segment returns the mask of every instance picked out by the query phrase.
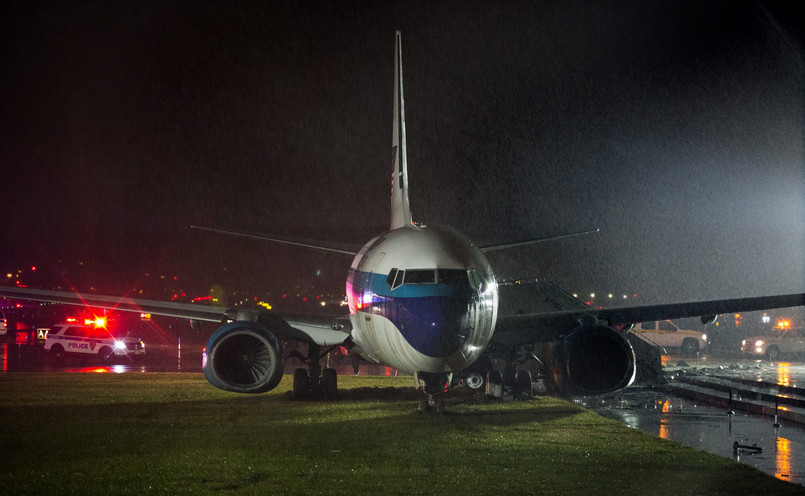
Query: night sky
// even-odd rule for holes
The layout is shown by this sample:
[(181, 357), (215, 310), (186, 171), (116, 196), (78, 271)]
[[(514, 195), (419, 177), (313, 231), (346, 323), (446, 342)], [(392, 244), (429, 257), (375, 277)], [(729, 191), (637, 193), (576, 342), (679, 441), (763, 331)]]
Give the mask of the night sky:
[(360, 244), (388, 227), (392, 115), (394, 30), (402, 30), (411, 207), (416, 222), (453, 226), (481, 245), (600, 228), (601, 233), (493, 254), (490, 259), (500, 277), (540, 276), (573, 290), (641, 294), (645, 303), (800, 292), (805, 290), (805, 78), (802, 31), (776, 3), (645, 1), (621, 2), (157, 2), (26, 2), (5, 13), (2, 23), (2, 132), (0, 136), (0, 270), (37, 265), (42, 272), (84, 261), (99, 292), (136, 288), (145, 273), (175, 275), (194, 292), (215, 285), (277, 291), (301, 283), (341, 292), (350, 259), (191, 230), (192, 224)]

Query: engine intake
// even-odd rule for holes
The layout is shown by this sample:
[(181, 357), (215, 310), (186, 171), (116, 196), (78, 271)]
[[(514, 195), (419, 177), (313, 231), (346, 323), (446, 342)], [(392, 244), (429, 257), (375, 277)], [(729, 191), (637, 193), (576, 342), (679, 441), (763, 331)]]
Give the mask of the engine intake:
[(281, 344), (274, 334), (259, 323), (246, 321), (236, 321), (222, 326), (208, 339), (206, 359), (203, 365), (203, 371), (206, 379), (214, 386), (227, 391), (242, 393), (263, 393), (276, 387), (282, 378), (284, 362)]
[(601, 394), (625, 388), (634, 381), (636, 371), (634, 349), (621, 333), (610, 327), (598, 324), (587, 324), (577, 328), (560, 342), (554, 349), (553, 378), (562, 393), (569, 395), (584, 394)]

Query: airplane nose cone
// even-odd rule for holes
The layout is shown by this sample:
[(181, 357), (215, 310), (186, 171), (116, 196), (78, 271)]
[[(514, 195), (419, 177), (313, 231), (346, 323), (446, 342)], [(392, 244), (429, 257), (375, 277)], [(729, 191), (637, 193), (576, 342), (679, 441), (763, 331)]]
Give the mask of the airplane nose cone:
[(419, 352), (429, 357), (442, 358), (449, 356), (458, 351), (461, 345), (466, 338), (462, 333), (464, 326), (464, 319), (467, 313), (467, 298), (452, 296), (436, 296), (438, 297), (419, 298), (407, 303), (398, 324), (400, 331), (408, 342)]

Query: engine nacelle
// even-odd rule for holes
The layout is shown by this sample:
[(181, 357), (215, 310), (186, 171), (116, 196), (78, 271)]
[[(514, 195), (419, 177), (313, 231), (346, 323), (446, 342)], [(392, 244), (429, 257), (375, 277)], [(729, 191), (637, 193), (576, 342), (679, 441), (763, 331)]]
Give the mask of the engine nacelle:
[(598, 324), (587, 324), (577, 328), (554, 347), (553, 354), (552, 374), (554, 381), (561, 392), (568, 395), (587, 394), (601, 394), (625, 388), (634, 381), (636, 372), (635, 354), (631, 345), (622, 334), (610, 327)]
[(275, 335), (259, 323), (247, 321), (236, 321), (224, 325), (214, 332), (208, 341), (206, 349), (206, 359), (203, 365), (203, 371), (206, 379), (214, 386), (227, 391), (242, 393), (263, 393), (276, 387), (282, 378), (284, 363), (282, 347)]

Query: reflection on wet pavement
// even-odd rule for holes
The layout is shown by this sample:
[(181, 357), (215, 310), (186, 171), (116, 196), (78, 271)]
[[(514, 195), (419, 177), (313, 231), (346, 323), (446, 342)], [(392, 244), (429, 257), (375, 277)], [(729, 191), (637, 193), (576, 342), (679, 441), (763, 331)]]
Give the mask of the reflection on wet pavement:
[[(621, 392), (602, 396), (581, 398), (577, 401), (604, 416), (622, 421), (627, 425), (664, 439), (682, 443), (694, 448), (730, 458), (757, 468), (776, 477), (796, 484), (805, 485), (805, 425), (778, 419), (776, 427), (774, 416), (757, 415), (729, 407), (725, 398), (723, 405), (714, 406), (697, 399), (681, 398), (658, 387), (643, 386), (630, 388)], [(720, 378), (727, 382), (734, 381), (736, 390), (743, 385), (749, 388), (765, 383), (765, 394), (781, 398), (802, 396), (798, 387), (805, 379), (805, 363), (773, 362), (755, 360), (736, 360), (700, 359), (698, 368), (694, 364), (695, 360), (689, 360), (690, 365), (664, 356), (664, 375), (672, 382), (686, 376), (700, 377), (704, 380)], [(780, 405), (781, 409), (796, 409)]]

